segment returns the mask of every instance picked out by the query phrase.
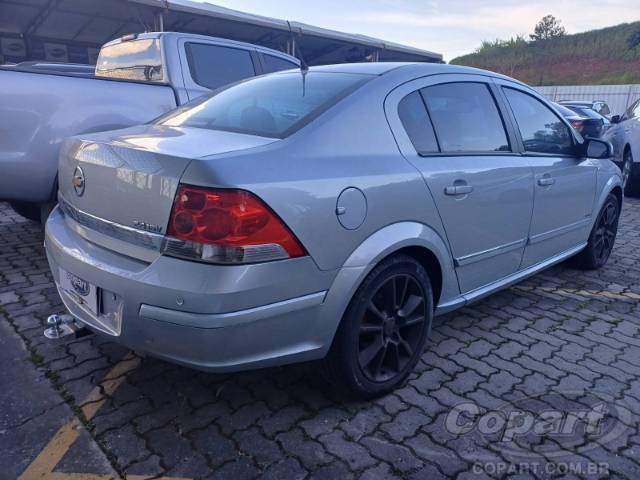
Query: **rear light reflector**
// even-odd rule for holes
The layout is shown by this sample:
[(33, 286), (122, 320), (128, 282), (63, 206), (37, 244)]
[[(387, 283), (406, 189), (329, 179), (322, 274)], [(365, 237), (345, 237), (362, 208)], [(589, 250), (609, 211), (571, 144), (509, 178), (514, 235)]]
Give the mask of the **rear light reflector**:
[(303, 256), (306, 252), (295, 236), (272, 210), (254, 195), (247, 191), (226, 189), (214, 189), (180, 184), (175, 198), (163, 247), (163, 254), (215, 263), (254, 263)]
[(579, 132), (581, 132), (584, 127), (583, 121), (579, 120), (570, 120), (570, 122), (573, 128)]

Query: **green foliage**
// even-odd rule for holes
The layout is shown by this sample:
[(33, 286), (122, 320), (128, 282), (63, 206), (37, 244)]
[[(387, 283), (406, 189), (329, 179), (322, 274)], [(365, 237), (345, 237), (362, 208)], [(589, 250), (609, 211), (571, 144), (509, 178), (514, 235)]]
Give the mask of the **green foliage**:
[(639, 46), (640, 46), (640, 26), (638, 29), (630, 34), (627, 40), (627, 45), (629, 49), (634, 49)]
[(640, 83), (640, 21), (572, 35), (564, 35), (528, 42), (522, 35), (506, 40), (484, 41), (474, 53), (453, 59), (450, 63), (486, 69), (512, 76), (532, 85), (598, 84)]
[(507, 40), (496, 39), (492, 41), (483, 40), (480, 46), (476, 49), (474, 53), (486, 53), (497, 49), (515, 47), (527, 44), (527, 41), (523, 35), (516, 35), (516, 37), (512, 37)]
[(534, 29), (534, 33), (530, 35), (530, 39), (534, 41), (545, 40), (566, 35), (566, 31), (559, 20), (552, 15), (546, 15), (537, 23)]

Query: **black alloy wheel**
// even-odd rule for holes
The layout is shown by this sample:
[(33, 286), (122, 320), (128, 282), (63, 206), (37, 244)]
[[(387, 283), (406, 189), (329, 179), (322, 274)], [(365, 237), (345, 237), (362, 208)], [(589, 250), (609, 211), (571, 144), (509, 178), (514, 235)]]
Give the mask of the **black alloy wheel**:
[(387, 393), (403, 385), (422, 356), (434, 311), (431, 281), (425, 268), (416, 258), (403, 254), (396, 254), (383, 260), (368, 274), (352, 298), (335, 335), (333, 343), (323, 363), (325, 376), (333, 383), (359, 398), (374, 398)]
[(617, 201), (615, 202), (606, 202), (597, 220), (596, 228), (594, 231), (594, 242), (593, 242), (595, 257), (598, 263), (603, 264), (607, 261), (613, 248), (617, 232), (618, 219), (619, 211)]
[(425, 293), (416, 278), (409, 274), (398, 274), (387, 279), (371, 297), (360, 322), (358, 356), (360, 368), (368, 379), (375, 382), (384, 382), (399, 374), (404, 370), (416, 351), (426, 317), (426, 303)]
[(583, 250), (572, 259), (575, 266), (584, 269), (597, 269), (605, 265), (611, 254), (616, 238), (620, 213), (620, 207), (618, 199), (615, 195), (609, 193), (597, 217), (592, 229), (587, 244)]

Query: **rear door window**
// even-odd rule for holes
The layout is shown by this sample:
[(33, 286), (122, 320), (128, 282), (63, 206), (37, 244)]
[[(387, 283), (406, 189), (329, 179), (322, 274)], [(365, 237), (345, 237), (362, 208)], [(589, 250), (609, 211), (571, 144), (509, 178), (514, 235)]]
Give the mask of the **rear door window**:
[(466, 82), (442, 84), (428, 87), (421, 90), (430, 117), (442, 152), (503, 152), (510, 151), (510, 146), (500, 113), (488, 86), (482, 83)]
[(198, 85), (214, 90), (218, 88), (235, 82), (244, 79), (255, 76), (256, 72), (250, 52), (242, 49), (209, 44), (193, 43), (185, 44), (190, 72), (193, 79)]
[(418, 153), (427, 153), (439, 151), (438, 145), (432, 125), (419, 91), (415, 91), (403, 98), (398, 105), (398, 115), (410, 139)]
[(298, 65), (292, 62), (280, 57), (272, 56), (274, 55), (263, 54), (264, 73), (271, 73), (290, 69), (294, 68), (298, 68)]
[(562, 155), (574, 155), (573, 138), (570, 129), (549, 107), (531, 95), (505, 86), (503, 89), (513, 112), (526, 152)]

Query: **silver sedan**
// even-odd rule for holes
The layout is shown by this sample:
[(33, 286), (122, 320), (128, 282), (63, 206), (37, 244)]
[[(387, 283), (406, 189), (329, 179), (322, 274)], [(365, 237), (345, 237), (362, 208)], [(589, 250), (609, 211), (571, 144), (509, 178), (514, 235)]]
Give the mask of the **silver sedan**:
[(614, 244), (622, 201), (621, 172), (609, 159), (612, 149), (606, 141), (582, 139), (545, 99), (520, 82), (485, 71), (448, 65), (372, 63), (318, 67), (273, 74), (237, 83), (142, 126), (72, 138), (62, 147), (59, 169), (59, 204), (46, 224), (46, 250), (59, 292), (69, 312), (80, 322), (136, 350), (199, 369), (229, 371), (320, 359), (332, 379), (362, 397), (381, 395), (402, 384), (421, 356), (433, 317), (465, 305), (568, 258), (581, 268), (599, 268), (606, 262)]

